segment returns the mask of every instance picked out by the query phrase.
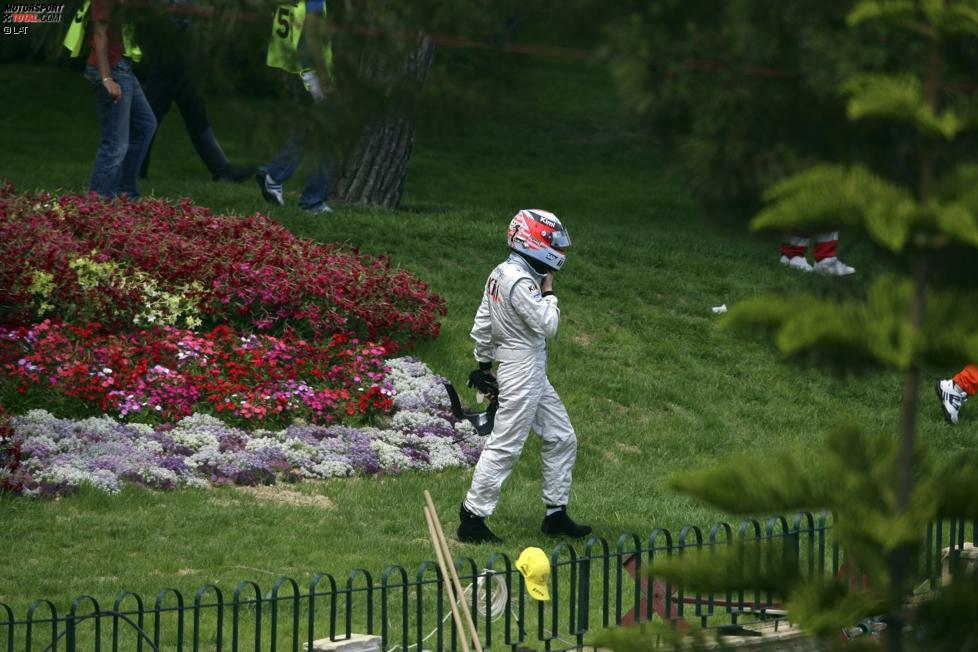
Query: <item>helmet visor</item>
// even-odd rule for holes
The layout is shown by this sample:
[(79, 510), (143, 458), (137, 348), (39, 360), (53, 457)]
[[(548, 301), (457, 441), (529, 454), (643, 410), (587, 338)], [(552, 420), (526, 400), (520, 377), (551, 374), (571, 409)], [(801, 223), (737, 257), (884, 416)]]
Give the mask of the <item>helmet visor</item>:
[(568, 232), (565, 227), (561, 226), (561, 229), (553, 231), (551, 238), (551, 244), (554, 248), (561, 249), (565, 248), (571, 245), (571, 240)]

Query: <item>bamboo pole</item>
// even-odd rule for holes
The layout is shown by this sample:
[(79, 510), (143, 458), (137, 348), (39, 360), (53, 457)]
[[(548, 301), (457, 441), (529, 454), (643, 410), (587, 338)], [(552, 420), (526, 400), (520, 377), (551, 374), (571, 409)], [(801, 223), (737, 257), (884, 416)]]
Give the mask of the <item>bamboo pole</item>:
[(424, 511), (432, 543), (435, 549), (436, 559), (445, 584), (444, 588), (448, 596), (449, 603), (463, 652), (469, 652), (467, 631), (462, 622), (457, 605), (452, 582), (446, 568), (446, 562), (434, 523), (434, 519), (426, 504)]
[(480, 639), (474, 623), (458, 576), (454, 565), (451, 561), (451, 553), (446, 540), (431, 496), (428, 490), (424, 490), (425, 501), (438, 537), (438, 541), (442, 548), (442, 555), (447, 563), (456, 594), (460, 596), (459, 600), (466, 623), (469, 629), (476, 652), (483, 652)]

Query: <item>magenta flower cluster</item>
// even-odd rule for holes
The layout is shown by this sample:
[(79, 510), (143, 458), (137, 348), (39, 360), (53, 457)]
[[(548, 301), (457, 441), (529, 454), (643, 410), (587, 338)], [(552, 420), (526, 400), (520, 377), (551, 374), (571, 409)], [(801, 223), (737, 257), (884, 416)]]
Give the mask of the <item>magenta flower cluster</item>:
[(52, 196), (17, 193), (10, 185), (0, 186), (0, 305), (5, 306), (5, 320), (26, 325), (49, 313), (79, 324), (96, 319), (115, 328), (130, 328), (142, 318), (151, 321), (155, 315), (142, 315), (149, 300), (169, 305), (171, 313), (199, 315), (205, 326), (228, 324), (243, 330), (288, 330), (309, 337), (327, 337), (338, 332), (350, 332), (364, 339), (382, 342), (388, 348), (438, 336), (440, 316), (445, 313), (445, 302), (414, 275), (392, 266), (388, 257), (367, 255), (339, 244), (321, 244), (295, 237), (289, 230), (264, 215), (217, 215), (187, 199), (176, 202), (158, 199), (104, 201), (93, 194)]

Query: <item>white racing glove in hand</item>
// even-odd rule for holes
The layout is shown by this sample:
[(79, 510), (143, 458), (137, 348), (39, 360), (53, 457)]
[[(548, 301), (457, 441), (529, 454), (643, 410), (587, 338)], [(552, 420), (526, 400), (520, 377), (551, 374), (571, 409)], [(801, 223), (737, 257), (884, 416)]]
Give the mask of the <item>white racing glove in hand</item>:
[(312, 97), (315, 103), (322, 103), (326, 98), (325, 92), (318, 76), (314, 70), (307, 70), (300, 73), (301, 78), (306, 89)]

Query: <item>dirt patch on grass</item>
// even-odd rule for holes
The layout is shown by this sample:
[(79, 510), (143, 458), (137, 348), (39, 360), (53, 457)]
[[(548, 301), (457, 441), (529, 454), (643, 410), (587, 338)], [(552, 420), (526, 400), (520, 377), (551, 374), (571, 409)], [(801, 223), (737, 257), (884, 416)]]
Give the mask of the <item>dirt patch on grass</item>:
[(336, 505), (327, 496), (306, 494), (276, 485), (266, 486), (254, 486), (236, 487), (236, 491), (253, 496), (257, 501), (289, 506), (312, 507), (319, 509), (328, 510), (335, 509)]
[(616, 447), (620, 450), (626, 453), (633, 455), (637, 455), (641, 453), (641, 449), (637, 446), (632, 445), (621, 442), (616, 442)]
[(592, 345), (592, 339), (587, 333), (582, 331), (576, 335), (572, 338), (575, 342), (581, 345), (586, 347)]
[(605, 460), (609, 463), (614, 465), (618, 465), (621, 463), (619, 457), (612, 452), (602, 448), (600, 451), (600, 453)]

